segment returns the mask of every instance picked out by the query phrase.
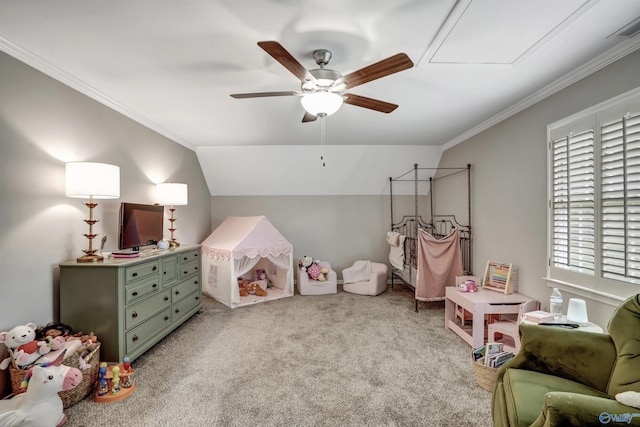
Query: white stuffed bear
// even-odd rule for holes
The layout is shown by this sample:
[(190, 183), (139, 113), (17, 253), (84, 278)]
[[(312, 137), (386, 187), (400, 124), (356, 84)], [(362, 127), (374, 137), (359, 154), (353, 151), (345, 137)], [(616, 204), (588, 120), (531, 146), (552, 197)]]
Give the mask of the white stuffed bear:
[(640, 408), (640, 392), (629, 391), (619, 393), (615, 395), (616, 400), (625, 405), (630, 406), (636, 408)]
[[(0, 332), (0, 342), (6, 345), (12, 352), (13, 358), (18, 367), (26, 367), (32, 364), (43, 355), (51, 352), (51, 347), (44, 341), (35, 341), (37, 325), (31, 323), (24, 325), (19, 325), (15, 327), (8, 332)], [(5, 369), (11, 364), (11, 357), (3, 360), (0, 364), (0, 369)]]

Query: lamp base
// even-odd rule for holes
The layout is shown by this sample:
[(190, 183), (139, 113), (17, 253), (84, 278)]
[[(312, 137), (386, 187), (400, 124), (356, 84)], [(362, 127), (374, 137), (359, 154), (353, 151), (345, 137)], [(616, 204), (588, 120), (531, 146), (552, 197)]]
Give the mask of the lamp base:
[(77, 258), (77, 262), (82, 263), (103, 261), (103, 259), (104, 259), (102, 255), (93, 254), (91, 255), (85, 255), (81, 257)]
[(171, 249), (172, 249), (176, 248), (180, 246), (180, 243), (175, 240), (176, 239), (172, 239), (169, 241), (169, 245)]

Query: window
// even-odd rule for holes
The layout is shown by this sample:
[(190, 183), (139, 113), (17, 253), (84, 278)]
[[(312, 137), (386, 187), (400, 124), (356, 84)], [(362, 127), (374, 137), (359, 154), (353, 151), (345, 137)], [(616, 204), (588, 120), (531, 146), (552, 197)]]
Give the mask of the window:
[(549, 126), (549, 278), (615, 295), (624, 296), (638, 291), (640, 283), (640, 89), (629, 93)]

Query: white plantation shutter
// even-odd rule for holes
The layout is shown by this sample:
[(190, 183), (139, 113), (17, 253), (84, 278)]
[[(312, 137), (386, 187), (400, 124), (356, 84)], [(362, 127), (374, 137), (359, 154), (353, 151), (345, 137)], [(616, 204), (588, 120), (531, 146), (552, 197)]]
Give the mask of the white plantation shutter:
[(622, 280), (627, 279), (640, 279), (640, 114), (630, 115), (610, 123), (603, 124), (601, 128), (601, 193), (602, 215), (601, 223), (602, 243), (602, 276)]
[(555, 267), (566, 268), (592, 275), (594, 271), (595, 259), (595, 167), (593, 130), (571, 135), (552, 141), (553, 183), (552, 214), (553, 241), (552, 246), (552, 262)]
[(640, 88), (548, 126), (549, 146), (549, 227), (548, 248), (549, 254), (548, 279), (557, 283), (624, 297), (638, 292), (640, 283)]

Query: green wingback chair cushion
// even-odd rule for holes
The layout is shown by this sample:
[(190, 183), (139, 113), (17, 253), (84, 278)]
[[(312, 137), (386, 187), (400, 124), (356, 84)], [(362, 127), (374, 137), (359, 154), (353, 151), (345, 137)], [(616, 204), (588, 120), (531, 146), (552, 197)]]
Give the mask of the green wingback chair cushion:
[(608, 331), (616, 347), (617, 357), (610, 379), (608, 387), (608, 393), (613, 396), (618, 393), (630, 390), (640, 392), (640, 293), (619, 306), (613, 314), (608, 326)]
[(508, 408), (509, 426), (530, 426), (540, 414), (542, 406), (529, 404), (533, 401), (542, 402), (546, 394), (550, 392), (567, 392), (579, 395), (587, 395), (608, 398), (607, 394), (580, 383), (555, 376), (522, 369), (508, 369), (503, 378), (503, 384), (505, 392), (505, 400)]

